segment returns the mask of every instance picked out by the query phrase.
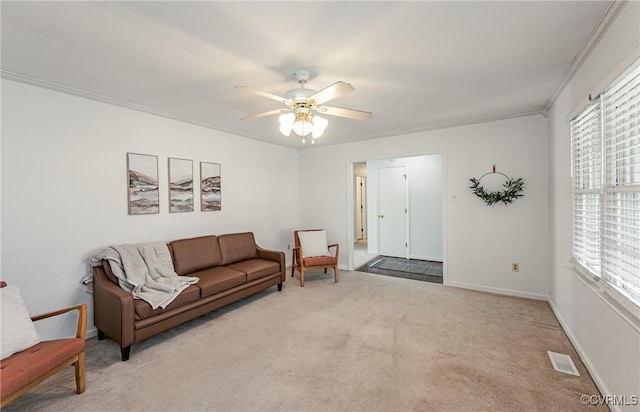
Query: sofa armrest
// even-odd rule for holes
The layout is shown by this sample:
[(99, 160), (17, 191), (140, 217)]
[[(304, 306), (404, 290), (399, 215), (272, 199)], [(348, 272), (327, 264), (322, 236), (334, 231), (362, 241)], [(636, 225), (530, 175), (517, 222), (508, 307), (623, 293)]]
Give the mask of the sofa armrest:
[(94, 267), (94, 288), (93, 292), (94, 308), (94, 323), (98, 329), (115, 341), (123, 348), (127, 347), (133, 344), (135, 339), (135, 322), (133, 298), (132, 294), (124, 290), (110, 280), (102, 267)]
[(285, 255), (283, 252), (264, 249), (256, 245), (257, 254), (260, 259), (268, 260), (276, 262), (280, 264), (281, 279), (283, 283), (286, 279), (286, 272)]
[(87, 308), (86, 304), (79, 305), (59, 310), (38, 315), (30, 318), (32, 321), (36, 321), (60, 315), (74, 310), (78, 310), (79, 314), (76, 336), (78, 338), (86, 339), (87, 315)]

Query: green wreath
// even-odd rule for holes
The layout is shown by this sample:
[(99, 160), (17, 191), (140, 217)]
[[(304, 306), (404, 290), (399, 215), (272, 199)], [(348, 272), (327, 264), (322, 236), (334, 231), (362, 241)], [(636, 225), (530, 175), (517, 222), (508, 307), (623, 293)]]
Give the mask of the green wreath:
[[(511, 203), (518, 198), (523, 196), (522, 191), (523, 193), (524, 182), (522, 178), (514, 179), (494, 170), (493, 172), (486, 173), (478, 179), (474, 178), (471, 178), (472, 186), (470, 187), (475, 195), (479, 197), (488, 205), (492, 205), (499, 202), (502, 202), (506, 205)], [(508, 180), (503, 184), (504, 190), (487, 192), (480, 184), (480, 182), (487, 174), (497, 173), (502, 175)]]

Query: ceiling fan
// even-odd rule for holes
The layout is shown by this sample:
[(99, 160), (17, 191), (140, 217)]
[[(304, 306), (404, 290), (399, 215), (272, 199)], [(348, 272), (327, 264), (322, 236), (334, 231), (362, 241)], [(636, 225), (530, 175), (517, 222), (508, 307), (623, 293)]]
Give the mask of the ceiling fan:
[(283, 135), (289, 136), (292, 130), (298, 135), (303, 137), (302, 143), (306, 143), (304, 137), (312, 133), (312, 143), (315, 143), (315, 139), (321, 136), (328, 124), (327, 120), (317, 114), (324, 114), (360, 120), (370, 119), (373, 114), (369, 112), (328, 106), (323, 106), (324, 103), (356, 90), (350, 84), (339, 81), (317, 92), (312, 89), (304, 88), (310, 77), (310, 72), (301, 70), (293, 75), (300, 85), (300, 88), (290, 90), (282, 97), (266, 92), (243, 86), (236, 86), (237, 89), (271, 99), (284, 104), (286, 108), (277, 109), (245, 117), (240, 120), (252, 120), (272, 115), (279, 114), (280, 130)]

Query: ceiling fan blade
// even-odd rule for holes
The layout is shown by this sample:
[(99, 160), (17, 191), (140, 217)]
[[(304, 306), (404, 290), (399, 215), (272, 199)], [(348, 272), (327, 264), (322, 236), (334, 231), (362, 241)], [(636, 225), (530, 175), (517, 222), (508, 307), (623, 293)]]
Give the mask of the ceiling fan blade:
[(273, 110), (249, 116), (246, 117), (241, 119), (243, 121), (247, 120), (251, 120), (269, 116), (277, 114), (284, 113), (288, 111), (288, 109), (275, 109), (277, 110)]
[(370, 112), (348, 109), (340, 108), (336, 107), (320, 106), (315, 109), (320, 113), (360, 120), (364, 120), (368, 119), (372, 117), (372, 113)]
[(243, 86), (235, 86), (236, 88), (237, 89), (264, 97), (280, 102), (284, 104), (289, 105), (289, 100), (283, 97), (259, 90)]
[(339, 81), (326, 88), (319, 91), (313, 95), (309, 97), (309, 100), (314, 100), (314, 104), (321, 104), (341, 96), (349, 93), (355, 91), (355, 88), (350, 84), (340, 81)]

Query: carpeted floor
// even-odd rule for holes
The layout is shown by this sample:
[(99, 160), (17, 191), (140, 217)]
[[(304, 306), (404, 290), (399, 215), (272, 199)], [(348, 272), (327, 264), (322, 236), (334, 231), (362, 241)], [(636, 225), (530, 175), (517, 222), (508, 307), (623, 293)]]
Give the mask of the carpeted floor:
[[(342, 270), (339, 283), (333, 283), (333, 273), (309, 272), (303, 289), (296, 279), (288, 278), (282, 293), (275, 287), (133, 346), (130, 361), (121, 363), (119, 347), (109, 340), (89, 339), (87, 355), (87, 392), (76, 395), (72, 367), (58, 374), (6, 407), (2, 411), (424, 411), (607, 411), (605, 406), (581, 405), (580, 396), (599, 393), (546, 302), (489, 294), (428, 283)], [(582, 376), (563, 375), (552, 368), (546, 351), (570, 354)]]
[(443, 284), (443, 266), (442, 262), (438, 262), (383, 256), (378, 256), (355, 270), (361, 272), (372, 273), (382, 275)]

